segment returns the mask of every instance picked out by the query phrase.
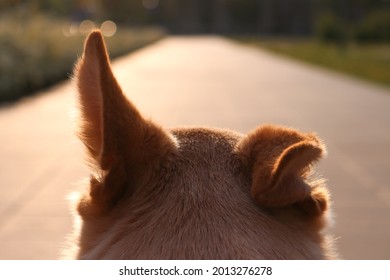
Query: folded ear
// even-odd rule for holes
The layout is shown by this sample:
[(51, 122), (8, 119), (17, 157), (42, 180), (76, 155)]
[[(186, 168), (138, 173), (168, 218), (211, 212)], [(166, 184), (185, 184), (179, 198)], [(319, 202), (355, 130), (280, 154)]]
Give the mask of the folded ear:
[(295, 205), (302, 210), (311, 215), (318, 215), (327, 209), (328, 192), (323, 186), (310, 186), (305, 180), (310, 171), (312, 165), (324, 155), (325, 151), (325, 147), (314, 134), (303, 134), (291, 129), (273, 126), (265, 126), (257, 129), (246, 136), (238, 144), (237, 149), (238, 153), (242, 156), (250, 168), (252, 176), (251, 194), (258, 204), (265, 207), (283, 207)]
[(91, 179), (91, 194), (99, 194), (108, 200), (122, 191), (124, 181), (134, 181), (140, 170), (144, 170), (146, 166), (152, 165), (170, 150), (175, 148), (174, 142), (169, 134), (151, 122), (144, 119), (135, 107), (124, 95), (112, 72), (109, 59), (103, 38), (99, 31), (93, 31), (88, 37), (85, 43), (84, 51), (75, 68), (74, 77), (78, 86), (81, 117), (80, 137), (87, 148), (93, 163), (105, 176), (101, 183), (95, 179)]

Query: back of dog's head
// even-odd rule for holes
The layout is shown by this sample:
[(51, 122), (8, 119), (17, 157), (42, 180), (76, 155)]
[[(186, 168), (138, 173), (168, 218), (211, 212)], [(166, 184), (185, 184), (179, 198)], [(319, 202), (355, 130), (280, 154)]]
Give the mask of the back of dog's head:
[(317, 259), (334, 257), (328, 238), (322, 232), (326, 224), (328, 205), (328, 193), (322, 182), (308, 179), (311, 167), (325, 152), (320, 140), (313, 134), (300, 133), (291, 129), (269, 125), (260, 127), (246, 135), (224, 130), (201, 128), (179, 128), (168, 131), (143, 118), (133, 104), (126, 99), (112, 73), (109, 60), (101, 34), (96, 30), (87, 38), (83, 56), (79, 61), (75, 70), (75, 79), (78, 86), (81, 109), (80, 137), (86, 146), (95, 173), (91, 177), (87, 192), (80, 199), (77, 207), (82, 223), (78, 236), (76, 257), (90, 259), (102, 258), (107, 259), (137, 258), (142, 259)]

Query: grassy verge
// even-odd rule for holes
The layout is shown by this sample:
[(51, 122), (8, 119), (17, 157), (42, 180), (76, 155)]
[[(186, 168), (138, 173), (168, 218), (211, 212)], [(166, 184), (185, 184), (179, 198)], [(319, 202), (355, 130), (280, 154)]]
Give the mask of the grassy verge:
[[(76, 59), (81, 53), (85, 36), (78, 33), (72, 36), (64, 36), (64, 28), (69, 27), (69, 23), (44, 16), (36, 16), (32, 18), (23, 18), (12, 15), (8, 16), (1, 16), (0, 21), (0, 102), (16, 100), (37, 90), (46, 87), (69, 77)], [(105, 38), (112, 58), (132, 51), (155, 41), (163, 37), (165, 32), (161, 29), (157, 28), (132, 29), (119, 26), (114, 36)]]
[(362, 45), (351, 43), (340, 46), (340, 45), (325, 44), (312, 40), (301, 40), (273, 39), (265, 40), (264, 39), (239, 39), (243, 42), (258, 47), (269, 50), (276, 53), (285, 55), (311, 63), (352, 75), (363, 79), (390, 87), (390, 44), (366, 44)]

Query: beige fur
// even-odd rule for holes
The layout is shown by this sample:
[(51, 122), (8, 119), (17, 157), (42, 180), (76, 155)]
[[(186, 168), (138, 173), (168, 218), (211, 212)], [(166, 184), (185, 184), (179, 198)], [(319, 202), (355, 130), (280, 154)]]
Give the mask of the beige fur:
[(80, 136), (88, 151), (95, 173), (91, 176), (89, 188), (77, 203), (77, 211), (81, 219), (81, 227), (71, 248), (76, 252), (74, 257), (84, 259), (326, 259), (335, 257), (330, 240), (324, 233), (329, 205), (328, 192), (321, 181), (308, 182), (311, 167), (325, 152), (324, 146), (315, 134), (300, 133), (292, 129), (270, 125), (260, 127), (246, 135), (224, 130), (205, 128), (179, 128), (168, 131), (149, 121), (144, 119), (132, 103), (126, 99), (112, 72), (103, 39), (99, 31), (93, 31), (86, 41), (84, 52), (75, 69), (75, 78), (78, 87), (82, 118)]

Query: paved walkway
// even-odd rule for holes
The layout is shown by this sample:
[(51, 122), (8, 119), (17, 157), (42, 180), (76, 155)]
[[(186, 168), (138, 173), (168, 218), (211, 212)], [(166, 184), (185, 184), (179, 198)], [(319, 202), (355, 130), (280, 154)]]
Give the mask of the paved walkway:
[[(166, 126), (189, 125), (202, 125), (223, 127), (245, 132), (263, 123), (277, 123), (296, 127), (304, 131), (316, 131), (328, 145), (329, 155), (319, 166), (320, 172), (327, 178), (333, 195), (336, 224), (332, 231), (339, 237), (339, 247), (345, 259), (390, 259), (390, 94), (389, 90), (244, 46), (219, 37), (171, 37), (136, 53), (117, 60), (114, 64), (116, 75), (131, 99), (144, 114)], [(73, 135), (74, 128), (71, 119), (73, 103), (72, 86), (65, 82), (31, 99), (0, 110), (0, 259), (56, 259), (65, 235), (71, 231), (71, 217), (64, 197), (71, 191), (78, 188), (78, 182), (89, 174), (83, 162), (81, 143)]]

